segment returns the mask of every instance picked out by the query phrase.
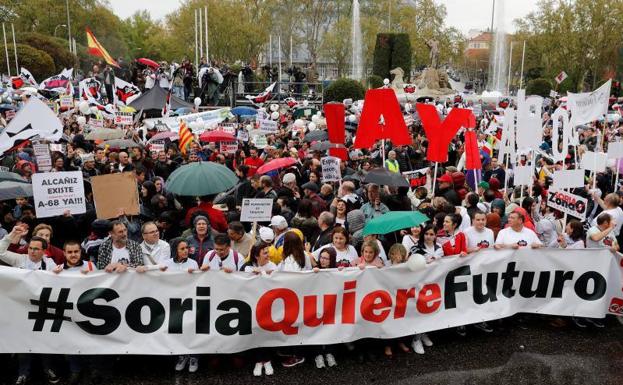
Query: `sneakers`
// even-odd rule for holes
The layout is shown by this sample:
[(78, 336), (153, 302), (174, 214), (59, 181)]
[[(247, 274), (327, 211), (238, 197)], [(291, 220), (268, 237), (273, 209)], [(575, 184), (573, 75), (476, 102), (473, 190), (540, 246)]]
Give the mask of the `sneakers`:
[(178, 372), (183, 371), (185, 368), (189, 360), (189, 356), (185, 355), (183, 355), (178, 357), (178, 360), (175, 366), (175, 370)]
[(27, 384), (28, 380), (27, 376), (23, 375), (20, 375), (17, 379), (15, 383), (15, 385), (23, 385)]
[(464, 326), (460, 326), (456, 328), (456, 332), (459, 336), (464, 337), (465, 337), (467, 333), (466, 332), (466, 327)]
[(589, 324), (597, 328), (604, 328), (605, 326), (605, 325), (601, 319), (591, 318), (585, 318), (584, 321)]
[(305, 358), (303, 357), (290, 356), (282, 362), (282, 366), (287, 367), (293, 367), (302, 363), (305, 361)]
[(413, 341), (412, 343), (412, 347), (415, 353), (420, 354), (425, 354), (425, 351), (423, 346), (421, 337), (420, 336), (416, 336)]
[(253, 372), (253, 375), (256, 377), (260, 377), (262, 374), (263, 367), (263, 363), (261, 362), (257, 362), (255, 365)]
[(189, 362), (189, 368), (188, 366), (189, 373), (193, 373), (197, 372), (198, 368), (198, 358), (194, 357), (190, 357)]
[(47, 377), (49, 385), (50, 384), (57, 384), (60, 380), (60, 379), (53, 370), (49, 369), (48, 368), (45, 372), (45, 373)]
[(572, 316), (572, 320), (576, 327), (583, 329), (587, 328), (588, 325), (584, 322), (587, 320), (583, 318), (573, 317)]
[(263, 364), (265, 373), (267, 376), (271, 376), (274, 374), (274, 370), (271, 361), (268, 361)]
[(325, 356), (328, 367), (332, 367), (337, 366), (337, 363), (334, 356), (330, 353), (329, 353)]
[(482, 331), (486, 333), (492, 333), (493, 331), (493, 330), (486, 322), (483, 322), (476, 324), (473, 326), (477, 329)]
[(321, 355), (317, 355), (315, 358), (315, 363), (317, 368), (320, 369), (325, 368), (325, 366), (324, 357)]
[(430, 347), (433, 346), (433, 343), (429, 337), (426, 333), (422, 333), (420, 336), (423, 343), (426, 347)]

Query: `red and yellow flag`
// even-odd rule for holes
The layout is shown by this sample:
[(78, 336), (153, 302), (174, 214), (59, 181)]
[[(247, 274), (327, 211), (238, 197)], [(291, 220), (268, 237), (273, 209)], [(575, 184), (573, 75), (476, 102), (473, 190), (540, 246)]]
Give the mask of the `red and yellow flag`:
[(107, 63), (111, 65), (119, 68), (119, 65), (100, 43), (98, 41), (93, 34), (91, 30), (87, 26), (86, 31), (87, 37), (88, 53), (92, 55), (102, 57)]
[(185, 121), (182, 121), (180, 125), (179, 132), (179, 148), (181, 152), (181, 153), (185, 155), (189, 146), (193, 139), (193, 136)]

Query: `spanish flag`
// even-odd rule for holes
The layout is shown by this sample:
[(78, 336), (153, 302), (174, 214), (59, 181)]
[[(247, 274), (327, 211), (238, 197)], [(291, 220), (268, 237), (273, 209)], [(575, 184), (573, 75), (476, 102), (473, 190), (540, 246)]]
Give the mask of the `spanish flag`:
[(118, 64), (106, 50), (98, 41), (93, 34), (91, 30), (87, 26), (86, 31), (87, 37), (88, 53), (95, 56), (99, 56), (103, 58), (107, 63), (118, 68), (120, 68)]
[(180, 123), (179, 134), (179, 146), (180, 152), (184, 155), (185, 155), (189, 146), (193, 139), (193, 137), (192, 133), (184, 120)]

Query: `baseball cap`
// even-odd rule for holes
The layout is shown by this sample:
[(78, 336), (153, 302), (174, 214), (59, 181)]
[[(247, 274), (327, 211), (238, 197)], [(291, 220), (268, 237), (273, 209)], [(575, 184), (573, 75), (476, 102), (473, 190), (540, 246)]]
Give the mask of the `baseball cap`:
[(444, 174), (438, 178), (437, 179), (438, 182), (441, 183), (453, 183), (453, 181), (450, 175), (446, 174)]
[(271, 243), (274, 239), (274, 233), (272, 229), (268, 227), (261, 227), (259, 230), (259, 235), (260, 239), (264, 242)]
[(279, 229), (284, 229), (288, 227), (288, 225), (287, 221), (283, 216), (277, 215), (272, 217), (270, 224), (271, 227), (275, 227)]

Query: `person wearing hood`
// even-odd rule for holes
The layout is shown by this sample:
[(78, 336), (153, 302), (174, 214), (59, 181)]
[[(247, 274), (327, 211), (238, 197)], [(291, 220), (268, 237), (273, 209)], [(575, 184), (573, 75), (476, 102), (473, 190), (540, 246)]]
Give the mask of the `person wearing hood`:
[(193, 220), (192, 235), (186, 238), (189, 246), (189, 250), (190, 258), (194, 259), (200, 267), (203, 263), (203, 259), (206, 253), (214, 248), (214, 244), (209, 220), (206, 215), (198, 214)]
[(506, 214), (506, 204), (503, 199), (495, 198), (491, 203), (491, 213), (494, 213), (498, 215), (500, 219), (500, 224), (502, 228), (506, 225), (507, 221)]

